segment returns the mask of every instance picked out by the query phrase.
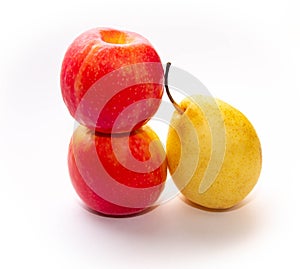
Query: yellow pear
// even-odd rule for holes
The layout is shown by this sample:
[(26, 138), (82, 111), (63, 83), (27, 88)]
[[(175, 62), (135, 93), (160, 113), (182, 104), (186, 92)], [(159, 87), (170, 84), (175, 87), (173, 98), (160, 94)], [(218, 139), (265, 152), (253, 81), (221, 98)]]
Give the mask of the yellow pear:
[(262, 163), (261, 145), (257, 134), (254, 128), (248, 119), (238, 110), (226, 103), (222, 101), (209, 96), (198, 95), (187, 98), (182, 101), (177, 108), (172, 117), (168, 134), (166, 147), (169, 170), (172, 177), (177, 187), (186, 198), (194, 203), (208, 208), (217, 209), (225, 209), (234, 206), (246, 197), (256, 184), (260, 174)]

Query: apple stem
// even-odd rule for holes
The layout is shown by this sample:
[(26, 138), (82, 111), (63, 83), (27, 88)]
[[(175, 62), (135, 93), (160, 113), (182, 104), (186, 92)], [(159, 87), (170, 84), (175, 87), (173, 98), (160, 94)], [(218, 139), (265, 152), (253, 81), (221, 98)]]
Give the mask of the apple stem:
[(181, 115), (182, 113), (183, 115), (184, 111), (175, 101), (170, 93), (168, 85), (168, 77), (169, 71), (171, 64), (169, 61), (166, 65), (166, 69), (164, 77), (165, 84), (164, 84), (168, 97), (175, 108)]

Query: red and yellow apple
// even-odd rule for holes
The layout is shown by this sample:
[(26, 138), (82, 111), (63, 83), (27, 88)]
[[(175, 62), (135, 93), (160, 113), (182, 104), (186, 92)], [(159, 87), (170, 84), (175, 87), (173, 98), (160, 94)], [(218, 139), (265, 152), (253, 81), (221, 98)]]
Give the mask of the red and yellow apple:
[(151, 118), (157, 110), (160, 104), (163, 92), (163, 79), (164, 73), (160, 58), (159, 56), (149, 41), (140, 35), (133, 32), (123, 31), (107, 28), (95, 28), (85, 32), (75, 39), (68, 49), (63, 60), (60, 77), (62, 96), (67, 107), (72, 116), (81, 124), (98, 132), (107, 133), (118, 133), (129, 132), (142, 126)]
[(79, 196), (88, 207), (100, 213), (113, 216), (134, 214), (152, 206), (158, 198), (163, 190), (167, 174), (167, 166), (165, 152), (161, 143), (158, 137), (150, 127), (144, 126), (128, 134), (120, 134), (114, 135), (97, 133), (83, 126), (79, 126), (74, 132), (69, 146), (68, 159), (69, 171), (72, 183)]

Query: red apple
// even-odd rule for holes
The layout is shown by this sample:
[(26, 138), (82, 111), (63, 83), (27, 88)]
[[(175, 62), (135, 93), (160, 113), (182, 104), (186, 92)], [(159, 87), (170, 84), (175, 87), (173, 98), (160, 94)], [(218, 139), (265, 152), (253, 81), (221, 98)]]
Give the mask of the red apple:
[(163, 92), (163, 79), (164, 73), (160, 58), (155, 50), (148, 40), (136, 33), (127, 31), (122, 31), (106, 28), (96, 28), (85, 32), (75, 39), (68, 49), (63, 60), (61, 71), (61, 90), (64, 101), (72, 116), (81, 124), (87, 127), (103, 133), (116, 133), (129, 132), (142, 126), (152, 117), (157, 110), (160, 104)]
[(76, 191), (85, 204), (90, 208), (100, 213), (113, 216), (134, 214), (152, 206), (158, 198), (164, 187), (167, 174), (167, 168), (165, 152), (159, 139), (153, 130), (149, 126), (144, 126), (136, 130), (129, 134), (116, 134), (114, 135), (97, 133), (83, 126), (79, 126), (75, 131), (71, 139), (68, 156), (68, 163), (71, 180)]

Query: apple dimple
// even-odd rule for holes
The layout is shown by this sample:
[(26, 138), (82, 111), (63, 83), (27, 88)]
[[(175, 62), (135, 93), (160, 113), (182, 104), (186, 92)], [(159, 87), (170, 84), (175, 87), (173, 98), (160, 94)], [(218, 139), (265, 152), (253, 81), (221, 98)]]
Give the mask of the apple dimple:
[(100, 34), (102, 41), (103, 41), (110, 44), (116, 44), (123, 45), (131, 43), (134, 40), (132, 36), (130, 36), (127, 32), (123, 32), (116, 30), (102, 30), (101, 29)]

